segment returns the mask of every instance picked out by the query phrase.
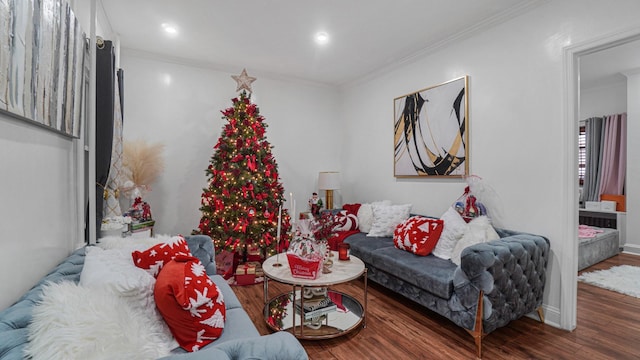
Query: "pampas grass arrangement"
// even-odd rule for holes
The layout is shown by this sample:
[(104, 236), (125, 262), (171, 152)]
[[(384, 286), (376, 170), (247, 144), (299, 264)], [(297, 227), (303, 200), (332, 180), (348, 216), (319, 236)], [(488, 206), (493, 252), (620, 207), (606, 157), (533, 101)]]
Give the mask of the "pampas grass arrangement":
[(153, 183), (164, 169), (164, 162), (162, 157), (162, 153), (164, 148), (164, 144), (150, 144), (143, 140), (137, 140), (133, 141), (125, 141), (123, 149), (123, 167), (128, 171), (129, 179), (135, 186), (142, 187), (147, 187)]

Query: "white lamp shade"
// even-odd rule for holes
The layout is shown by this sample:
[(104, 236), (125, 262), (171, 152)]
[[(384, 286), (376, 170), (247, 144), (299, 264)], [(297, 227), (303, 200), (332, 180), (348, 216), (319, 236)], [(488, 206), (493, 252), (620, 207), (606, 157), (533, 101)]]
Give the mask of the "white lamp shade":
[(340, 180), (338, 172), (320, 172), (318, 179), (318, 189), (323, 190), (331, 190), (340, 189)]

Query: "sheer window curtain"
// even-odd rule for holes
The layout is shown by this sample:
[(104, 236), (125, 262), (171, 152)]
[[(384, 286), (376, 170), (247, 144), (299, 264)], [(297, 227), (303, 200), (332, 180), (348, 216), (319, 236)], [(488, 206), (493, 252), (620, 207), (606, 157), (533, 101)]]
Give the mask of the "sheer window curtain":
[(623, 194), (626, 174), (626, 113), (601, 117), (595, 117), (585, 120), (586, 142), (586, 159), (585, 176), (581, 201), (600, 201), (600, 194)]
[(119, 190), (122, 184), (122, 177), (123, 167), (122, 163), (123, 147), (123, 114), (121, 106), (121, 100), (122, 84), (121, 80), (122, 70), (118, 69), (117, 75), (114, 79), (116, 83), (114, 89), (115, 90), (114, 107), (113, 141), (110, 166), (108, 179), (105, 187), (103, 207), (103, 219), (121, 216), (122, 212), (119, 199)]
[(626, 140), (627, 136), (626, 125), (626, 120), (627, 116), (625, 112), (624, 114), (611, 115), (607, 117), (604, 123), (604, 140), (603, 142), (600, 187), (600, 194), (613, 194), (622, 195), (624, 191), (625, 180), (626, 176)]

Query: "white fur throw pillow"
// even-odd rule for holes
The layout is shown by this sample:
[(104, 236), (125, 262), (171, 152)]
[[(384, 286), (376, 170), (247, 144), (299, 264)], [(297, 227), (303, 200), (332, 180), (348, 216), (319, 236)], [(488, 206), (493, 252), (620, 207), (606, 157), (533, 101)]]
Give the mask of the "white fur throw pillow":
[(358, 220), (358, 225), (361, 232), (367, 233), (370, 231), (373, 221), (373, 208), (372, 210), (373, 205), (391, 205), (391, 200), (384, 200), (376, 202), (368, 203), (363, 203), (358, 210), (357, 216)]
[(467, 224), (457, 211), (453, 208), (449, 206), (448, 210), (440, 217), (444, 222), (444, 227), (439, 240), (432, 253), (435, 256), (447, 260), (451, 258), (451, 255), (456, 244), (463, 236), (467, 228)]
[(100, 289), (109, 291), (122, 298), (136, 311), (147, 318), (158, 323), (163, 330), (164, 340), (171, 349), (178, 346), (169, 329), (156, 307), (154, 296), (154, 287), (157, 280), (145, 270), (135, 266), (131, 255), (131, 251), (124, 248), (116, 248), (108, 250), (104, 250), (95, 246), (87, 247), (84, 265), (80, 278), (79, 285), (92, 289)]
[(162, 339), (162, 329), (159, 324), (132, 309), (126, 301), (109, 291), (83, 287), (68, 281), (57, 283), (49, 283), (44, 286), (41, 301), (33, 307), (33, 318), (28, 327), (28, 336), (29, 342), (26, 346), (24, 355), (34, 360), (45, 359), (154, 359), (169, 355), (171, 350)]
[(499, 239), (499, 236), (491, 224), (489, 218), (486, 216), (480, 216), (473, 219), (472, 221), (468, 223), (467, 228), (463, 236), (456, 244), (451, 255), (451, 260), (455, 265), (460, 265), (461, 261), (461, 253), (465, 248), (475, 244), (482, 243), (494, 240)]
[(412, 205), (410, 204), (405, 204), (403, 205), (372, 205), (373, 215), (373, 222), (370, 230), (367, 236), (374, 237), (392, 237), (396, 226), (402, 223), (409, 218)]

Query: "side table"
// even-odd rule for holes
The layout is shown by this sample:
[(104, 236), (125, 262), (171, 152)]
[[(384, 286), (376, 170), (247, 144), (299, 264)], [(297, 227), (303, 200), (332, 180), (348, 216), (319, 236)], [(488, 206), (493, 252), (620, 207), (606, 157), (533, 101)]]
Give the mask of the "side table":
[[(286, 254), (275, 255), (265, 260), (263, 264), (264, 280), (264, 316), (266, 324), (274, 331), (288, 331), (298, 338), (310, 340), (319, 339), (328, 339), (348, 334), (360, 326), (366, 327), (367, 293), (367, 269), (359, 258), (352, 256), (346, 261), (337, 260), (337, 253), (333, 251), (335, 260), (329, 274), (320, 273), (315, 280), (292, 277)], [(335, 309), (316, 317), (312, 327), (309, 316), (305, 316), (303, 309), (305, 299), (302, 295), (308, 287), (315, 288), (327, 288), (326, 295), (336, 305)], [(348, 282), (359, 278), (364, 277), (363, 304), (352, 295), (332, 290), (327, 287), (334, 285)], [(269, 299), (269, 280), (293, 286), (291, 291), (279, 294)], [(273, 266), (278, 261), (282, 266)]]

